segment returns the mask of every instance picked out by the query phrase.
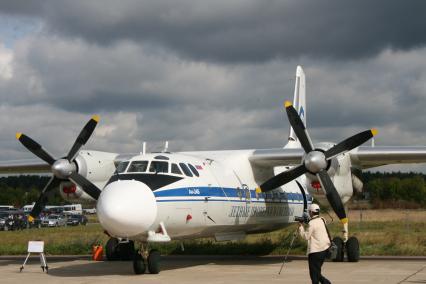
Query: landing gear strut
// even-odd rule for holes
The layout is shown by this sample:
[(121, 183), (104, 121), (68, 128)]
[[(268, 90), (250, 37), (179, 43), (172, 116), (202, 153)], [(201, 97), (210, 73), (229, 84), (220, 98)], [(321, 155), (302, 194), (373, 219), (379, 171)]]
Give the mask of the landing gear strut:
[(158, 250), (152, 249), (152, 250), (148, 252), (147, 246), (142, 245), (140, 250), (136, 251), (135, 251), (133, 259), (133, 267), (135, 274), (144, 274), (146, 270), (148, 267), (148, 271), (152, 274), (158, 274), (160, 271), (160, 260), (161, 256)]

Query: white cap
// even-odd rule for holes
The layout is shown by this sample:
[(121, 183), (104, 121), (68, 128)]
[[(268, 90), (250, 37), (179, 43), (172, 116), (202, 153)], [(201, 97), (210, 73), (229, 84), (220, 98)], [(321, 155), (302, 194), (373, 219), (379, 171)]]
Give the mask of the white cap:
[(310, 212), (319, 213), (320, 209), (319, 205), (315, 204), (316, 203), (312, 203), (309, 207), (309, 210)]

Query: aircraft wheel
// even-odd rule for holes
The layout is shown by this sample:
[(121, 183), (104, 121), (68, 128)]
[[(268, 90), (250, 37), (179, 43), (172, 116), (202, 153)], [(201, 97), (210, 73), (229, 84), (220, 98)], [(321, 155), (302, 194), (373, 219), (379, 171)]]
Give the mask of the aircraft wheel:
[(119, 260), (120, 258), (120, 256), (118, 252), (118, 247), (119, 243), (117, 238), (110, 238), (107, 242), (105, 248), (106, 252), (106, 256), (107, 260), (112, 261)]
[(157, 250), (151, 250), (148, 257), (148, 269), (151, 274), (158, 274), (160, 271), (160, 260), (161, 256), (159, 251)]
[(140, 253), (137, 251), (135, 253), (134, 251), (133, 264), (134, 273), (137, 274), (144, 274), (146, 269), (146, 264), (145, 266), (144, 260)]
[(346, 248), (347, 258), (349, 262), (358, 262), (360, 257), (359, 242), (357, 238), (355, 237), (350, 237), (346, 243)]
[(134, 247), (134, 242), (132, 241), (130, 241), (126, 243), (122, 243), (118, 244), (117, 250), (121, 261), (129, 261), (133, 259), (134, 259), (135, 248)]
[(335, 262), (343, 262), (344, 260), (344, 244), (343, 239), (339, 237), (335, 237), (333, 240), (337, 247), (337, 253), (336, 258), (332, 259)]

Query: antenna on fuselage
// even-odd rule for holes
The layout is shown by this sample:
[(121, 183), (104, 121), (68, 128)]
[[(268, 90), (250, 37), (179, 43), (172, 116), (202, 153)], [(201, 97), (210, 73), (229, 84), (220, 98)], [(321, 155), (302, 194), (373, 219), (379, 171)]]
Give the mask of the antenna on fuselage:
[(144, 141), (142, 146), (142, 150), (141, 154), (144, 155), (146, 154), (146, 142)]
[(167, 152), (168, 150), (169, 141), (166, 141), (165, 144), (163, 152)]

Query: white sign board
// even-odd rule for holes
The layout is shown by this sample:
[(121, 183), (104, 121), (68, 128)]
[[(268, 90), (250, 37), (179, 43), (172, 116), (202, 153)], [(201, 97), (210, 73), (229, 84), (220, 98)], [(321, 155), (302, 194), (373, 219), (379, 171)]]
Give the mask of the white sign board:
[(44, 249), (44, 241), (29, 241), (28, 244), (28, 252), (31, 253), (43, 253)]

